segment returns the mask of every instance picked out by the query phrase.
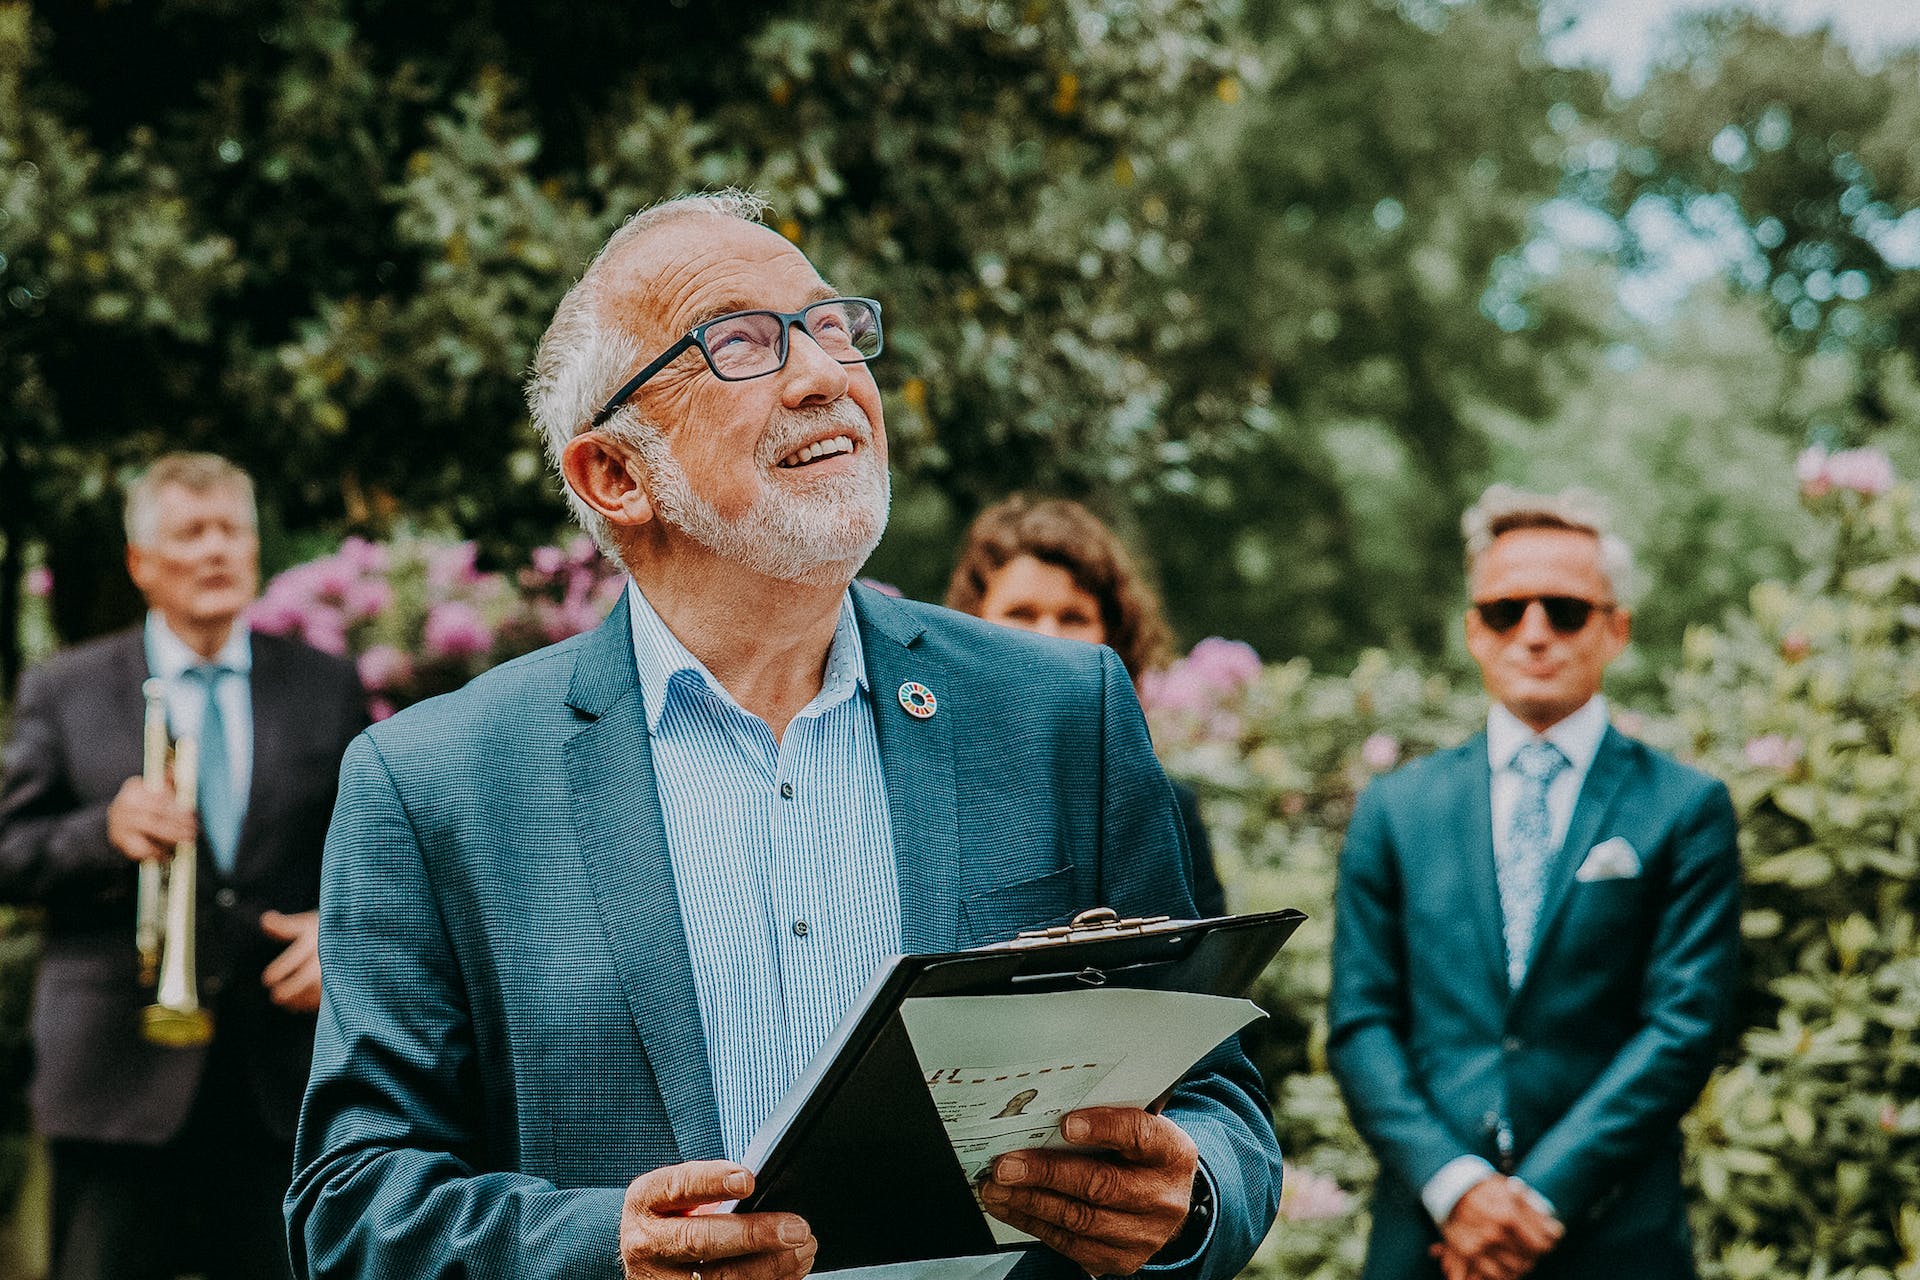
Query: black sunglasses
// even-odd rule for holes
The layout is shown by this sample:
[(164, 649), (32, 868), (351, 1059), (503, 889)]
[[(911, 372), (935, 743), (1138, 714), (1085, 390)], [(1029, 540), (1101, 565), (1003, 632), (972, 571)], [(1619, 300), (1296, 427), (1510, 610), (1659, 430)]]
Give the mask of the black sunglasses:
[(1537, 602), (1542, 605), (1551, 629), (1560, 635), (1573, 635), (1584, 629), (1596, 611), (1609, 612), (1616, 608), (1613, 603), (1590, 601), (1576, 597), (1552, 595), (1505, 598), (1474, 602), (1472, 607), (1482, 622), (1493, 631), (1503, 633), (1510, 631), (1521, 623), (1531, 605)]

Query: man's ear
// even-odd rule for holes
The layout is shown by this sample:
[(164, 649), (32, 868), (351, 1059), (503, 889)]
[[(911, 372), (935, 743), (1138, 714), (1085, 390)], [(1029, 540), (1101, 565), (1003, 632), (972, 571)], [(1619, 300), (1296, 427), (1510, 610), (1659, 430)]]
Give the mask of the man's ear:
[(563, 450), (560, 469), (568, 485), (584, 504), (614, 526), (635, 527), (643, 525), (654, 519), (654, 510), (632, 447), (605, 432), (589, 431), (574, 437)]

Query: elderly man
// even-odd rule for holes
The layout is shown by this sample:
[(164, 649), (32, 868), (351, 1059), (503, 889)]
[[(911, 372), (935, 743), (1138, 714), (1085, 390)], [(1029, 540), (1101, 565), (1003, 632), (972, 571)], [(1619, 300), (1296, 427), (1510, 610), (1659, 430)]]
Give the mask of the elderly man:
[[(866, 363), (882, 348), (878, 304), (835, 294), (796, 247), (758, 223), (759, 202), (734, 193), (676, 200), (639, 215), (614, 236), (559, 308), (541, 345), (529, 399), (577, 515), (633, 575), (626, 597), (599, 631), (530, 656), (378, 726), (350, 749), (328, 854), (321, 943), (328, 986), (288, 1214), (297, 1270), (325, 1276), (469, 1275), (790, 1280), (809, 1271), (817, 1249), (808, 1224), (793, 1215), (704, 1213), (749, 1191), (744, 1148), (885, 954), (982, 944), (1101, 903), (1128, 912), (1189, 910), (1178, 816), (1121, 663), (1109, 650), (1035, 638), (849, 585), (882, 533), (889, 498), (881, 401)], [(1068, 1133), (1091, 1153), (1026, 1152), (1003, 1158), (981, 1196), (990, 1211), (1046, 1241), (1026, 1269), (1061, 1276), (1161, 1267), (1181, 1276), (1231, 1277), (1251, 1254), (1277, 1206), (1278, 1155), (1255, 1073), (1233, 1043), (1211, 1055), (1159, 1113), (1094, 1109), (1069, 1118)]]
[[(287, 1273), (278, 1202), (290, 1174), (295, 1113), (307, 1071), (321, 983), (316, 945), (321, 843), (344, 747), (366, 723), (365, 703), (350, 665), (290, 641), (250, 634), (241, 619), (258, 586), (256, 524), (251, 479), (223, 459), (198, 453), (163, 456), (127, 492), (128, 569), (150, 608), (143, 626), (64, 652), (22, 680), (0, 786), (0, 895), (45, 908), (46, 942), (35, 1005), (32, 1105), (52, 1158), (53, 1277), (156, 1278), (198, 1272), (216, 1280), (253, 1280)], [(163, 1048), (141, 1038), (141, 1010), (156, 994), (139, 983), (134, 938), (136, 866), (197, 837), (201, 886), (196, 943), (200, 998), (214, 1013), (212, 1044)], [(163, 680), (172, 731), (200, 743), (199, 815), (143, 780), (143, 683)]]
[(1360, 799), (1339, 868), (1329, 1055), (1356, 1123), (1381, 1162), (1366, 1277), (1691, 1277), (1694, 1272), (1680, 1178), (1678, 1121), (1703, 1086), (1730, 1021), (1737, 981), (1739, 869), (1733, 810), (1724, 786), (1609, 728), (1600, 679), (1628, 641), (1630, 618), (1619, 597), (1630, 557), (1581, 494), (1539, 497), (1496, 486), (1465, 518), (1472, 604), (1465, 619), (1468, 646), (1493, 700), (1486, 734), (1378, 780)]

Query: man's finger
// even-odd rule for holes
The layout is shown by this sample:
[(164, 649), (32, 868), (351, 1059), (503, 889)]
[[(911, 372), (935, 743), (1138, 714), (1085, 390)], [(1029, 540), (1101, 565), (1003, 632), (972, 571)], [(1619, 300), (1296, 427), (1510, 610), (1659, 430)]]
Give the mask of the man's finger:
[(1002, 1221), (1032, 1236), (1094, 1276), (1129, 1274), (1137, 1269), (1146, 1258), (1133, 1258), (1103, 1241), (1096, 1241), (1077, 1236), (1042, 1218), (1005, 1206), (993, 1211)]
[(1062, 1135), (1071, 1143), (1114, 1151), (1125, 1159), (1144, 1164), (1164, 1164), (1177, 1162), (1183, 1156), (1183, 1148), (1192, 1149), (1192, 1142), (1172, 1121), (1136, 1108), (1096, 1107), (1072, 1112), (1062, 1120)]
[(1122, 1242), (1129, 1239), (1143, 1227), (1139, 1215), (1103, 1207), (1038, 1187), (1009, 1187), (990, 1181), (981, 1187), (982, 1204), (997, 1217), (1005, 1210), (1054, 1224), (1073, 1236), (1100, 1241)]
[(990, 1181), (1003, 1189), (1038, 1188), (1093, 1205), (1140, 1213), (1159, 1207), (1172, 1182), (1159, 1171), (1148, 1171), (1100, 1157), (1069, 1153), (1027, 1150), (1004, 1155), (994, 1163)]

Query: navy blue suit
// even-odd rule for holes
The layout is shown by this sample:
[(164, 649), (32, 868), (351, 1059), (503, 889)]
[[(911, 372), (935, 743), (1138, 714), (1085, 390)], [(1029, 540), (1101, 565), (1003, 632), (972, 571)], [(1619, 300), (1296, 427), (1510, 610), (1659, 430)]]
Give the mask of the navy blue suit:
[[(1691, 1277), (1694, 1273), (1681, 1184), (1679, 1121), (1707, 1080), (1733, 1014), (1739, 958), (1739, 867), (1734, 814), (1725, 786), (1609, 728), (1585, 780), (1566, 841), (1549, 866), (1531, 959), (1518, 991), (1509, 991), (1492, 841), (1489, 765), (1485, 735), (1380, 778), (1362, 795), (1343, 849), (1337, 894), (1328, 1056), (1357, 1126), (1381, 1162), (1365, 1276), (1383, 1280), (1441, 1275), (1425, 1251), (1439, 1236), (1417, 1196), (1446, 1163), (1466, 1153), (1502, 1163), (1496, 1135), (1504, 1123), (1512, 1133), (1511, 1170), (1555, 1205), (1568, 1234), (1532, 1274), (1543, 1280), (1614, 1276)], [(1616, 836), (1630, 844), (1641, 864), (1639, 874), (1583, 881), (1575, 874), (1592, 847)]]
[[(519, 660), (371, 729), (349, 751), (328, 848), (322, 902), (325, 1002), (287, 1211), (299, 1275), (617, 1277), (616, 1231), (627, 1182), (653, 1167), (723, 1155), (721, 1135), (623, 602), (598, 631)], [(897, 856), (904, 949), (934, 952), (996, 940), (1101, 903), (1129, 913), (1190, 909), (1179, 820), (1122, 664), (1106, 649), (1053, 642), (855, 587)], [(1167, 1109), (1196, 1142), (1219, 1191), (1220, 1221), (1210, 1248), (1183, 1274), (1225, 1280), (1249, 1258), (1278, 1204), (1279, 1157), (1259, 1080), (1235, 1042), (1212, 1054)], [(911, 679), (937, 694), (938, 713), (918, 720), (899, 707), (894, 691)]]

